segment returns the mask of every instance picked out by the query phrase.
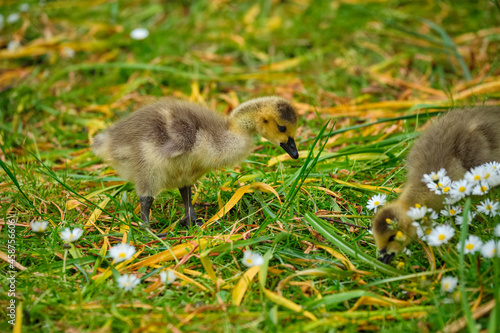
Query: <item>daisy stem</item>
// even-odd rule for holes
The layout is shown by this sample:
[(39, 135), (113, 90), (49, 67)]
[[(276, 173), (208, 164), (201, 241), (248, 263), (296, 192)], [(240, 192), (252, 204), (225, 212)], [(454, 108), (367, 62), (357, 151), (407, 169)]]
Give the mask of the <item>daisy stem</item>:
[(66, 277), (65, 273), (66, 267), (66, 261), (68, 252), (68, 248), (66, 246), (64, 250), (63, 264), (62, 273), (63, 277), (63, 281), (66, 282)]
[[(44, 264), (48, 267), (50, 267), (46, 256), (45, 253), (47, 252), (43, 251), (40, 251), (41, 255), (42, 259), (43, 257)], [(38, 240), (38, 244), (39, 244), (41, 248), (42, 243), (43, 245), (44, 240), (41, 233), (36, 233), (36, 236)]]

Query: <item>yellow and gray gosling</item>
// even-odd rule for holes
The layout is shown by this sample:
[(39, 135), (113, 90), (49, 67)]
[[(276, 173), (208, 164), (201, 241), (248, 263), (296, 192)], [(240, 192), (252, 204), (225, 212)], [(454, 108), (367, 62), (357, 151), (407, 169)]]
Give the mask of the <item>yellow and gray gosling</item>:
[(407, 214), (408, 210), (418, 204), (438, 211), (444, 207), (443, 196), (439, 196), (430, 190), (422, 180), (424, 174), (429, 174), (444, 168), (452, 181), (461, 179), (468, 170), (487, 162), (500, 161), (500, 106), (479, 106), (452, 110), (442, 116), (424, 132), (414, 145), (410, 152), (406, 162), (407, 176), (407, 181), (402, 194), (398, 199), (381, 208), (376, 214), (373, 220), (373, 235), (380, 255), (379, 260), (387, 264), (410, 243), (416, 237), (416, 228), (412, 224), (412, 220)]
[(233, 110), (229, 117), (217, 113), (201, 105), (172, 98), (168, 98), (142, 108), (116, 123), (94, 138), (93, 152), (110, 164), (122, 178), (135, 184), (136, 191), (140, 198), (142, 227), (149, 227), (150, 209), (154, 199), (163, 189), (179, 188), (184, 203), (185, 215), (180, 224), (191, 226), (196, 220), (196, 215), (191, 202), (191, 187), (202, 175), (211, 170), (240, 163), (251, 151), (254, 146), (253, 135), (258, 133), (273, 144), (281, 146), (293, 159), (299, 158), (294, 138), (297, 127), (297, 114), (289, 102), (279, 97), (263, 97), (247, 101)]

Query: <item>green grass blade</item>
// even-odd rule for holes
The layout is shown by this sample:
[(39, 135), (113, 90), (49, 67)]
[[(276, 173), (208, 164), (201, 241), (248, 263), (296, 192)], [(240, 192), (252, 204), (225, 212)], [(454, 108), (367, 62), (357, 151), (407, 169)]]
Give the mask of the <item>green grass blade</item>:
[(367, 255), (355, 245), (345, 242), (341, 236), (337, 235), (331, 226), (310, 212), (306, 212), (304, 219), (307, 222), (324, 237), (328, 239), (332, 244), (336, 246), (349, 256), (358, 259), (364, 263), (371, 266), (376, 270), (386, 275), (397, 276), (401, 275), (401, 272), (388, 265), (384, 264), (373, 257)]
[(20, 184), (19, 184), (15, 175), (14, 174), (7, 165), (7, 164), (0, 159), (0, 165), (2, 168), (6, 173), (17, 188), (19, 192), (23, 195), (24, 199), (20, 198), (25, 204), (30, 206), (31, 207), (36, 210), (29, 198), (21, 188)]

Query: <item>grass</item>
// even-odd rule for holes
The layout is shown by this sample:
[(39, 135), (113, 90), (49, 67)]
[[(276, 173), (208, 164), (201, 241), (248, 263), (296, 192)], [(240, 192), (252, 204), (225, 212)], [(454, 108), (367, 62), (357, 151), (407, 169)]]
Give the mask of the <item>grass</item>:
[[(3, 281), (14, 271), (16, 297), (9, 295), (9, 285), (1, 283), (0, 312), (7, 317), (9, 303), (14, 298), (17, 311), (15, 326), (1, 321), (0, 330), (53, 332), (258, 331), (386, 331), (496, 331), (500, 319), (499, 286), (500, 262), (473, 256), (459, 255), (454, 249), (440, 251), (417, 243), (410, 245), (413, 255), (399, 255), (392, 267), (376, 262), (376, 250), (369, 232), (371, 214), (364, 205), (376, 193), (387, 193), (393, 200), (404, 181), (404, 159), (412, 142), (431, 118), (452, 106), (500, 103), (498, 4), (494, 1), (464, 2), (345, 1), (231, 2), (219, 1), (175, 2), (145, 1), (59, 0), (40, 5), (35, 1), (16, 23), (5, 23), (0, 33), (1, 196), (0, 267)], [(178, 191), (164, 191), (153, 205), (153, 232), (172, 232), (162, 241), (138, 229), (138, 199), (131, 184), (124, 184), (117, 174), (91, 153), (88, 140), (98, 131), (156, 97), (168, 95), (188, 97), (225, 114), (248, 98), (276, 94), (292, 100), (301, 117), (297, 140), (302, 157), (296, 162), (286, 158), (280, 149), (262, 141), (242, 165), (211, 172), (198, 181), (194, 201), (198, 215), (208, 221), (229, 204), (212, 227), (184, 229), (176, 224), (184, 212)], [(123, 241), (132, 242), (138, 251), (135, 258), (115, 267), (105, 255), (111, 246)], [(85, 228), (84, 236), (69, 250), (64, 280), (62, 275), (64, 248), (58, 232), (69, 225)], [(444, 275), (460, 276), (458, 302), (440, 290), (439, 279)], [(141, 276), (141, 285), (128, 293), (118, 288), (115, 279), (124, 272)], [(245, 248), (265, 255), (263, 266), (247, 269), (240, 262)], [(482, 217), (467, 232), (488, 235), (498, 220)], [(172, 285), (160, 285), (158, 272), (166, 266), (180, 273)], [(38, 238), (29, 227), (30, 220), (50, 220), (49, 232)], [(151, 34), (143, 41), (129, 39), (131, 29), (146, 26)], [(14, 229), (16, 267), (9, 267), (9, 231)], [(2, 2), (3, 18), (19, 9), (16, 1)], [(21, 43), (13, 53), (6, 48), (13, 39)], [(15, 229), (5, 224), (15, 218)]]

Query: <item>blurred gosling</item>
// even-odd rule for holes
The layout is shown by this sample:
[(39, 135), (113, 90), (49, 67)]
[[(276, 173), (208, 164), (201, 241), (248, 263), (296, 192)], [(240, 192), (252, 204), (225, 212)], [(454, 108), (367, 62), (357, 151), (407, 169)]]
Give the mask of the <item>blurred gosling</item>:
[(500, 106), (479, 106), (451, 110), (446, 114), (438, 118), (421, 136), (415, 143), (409, 154), (406, 164), (407, 174), (407, 180), (402, 193), (398, 199), (381, 208), (376, 214), (373, 220), (373, 236), (382, 262), (388, 263), (410, 243), (416, 236), (416, 228), (412, 224), (412, 220), (407, 214), (408, 210), (418, 204), (438, 211), (444, 207), (443, 198), (430, 190), (422, 180), (424, 174), (429, 174), (444, 168), (452, 181), (461, 179), (469, 169), (492, 161), (500, 161)]

